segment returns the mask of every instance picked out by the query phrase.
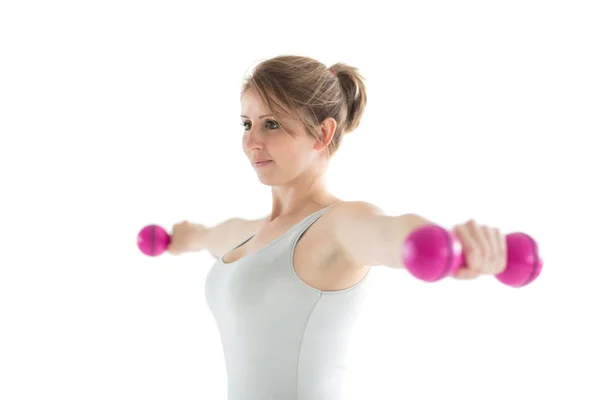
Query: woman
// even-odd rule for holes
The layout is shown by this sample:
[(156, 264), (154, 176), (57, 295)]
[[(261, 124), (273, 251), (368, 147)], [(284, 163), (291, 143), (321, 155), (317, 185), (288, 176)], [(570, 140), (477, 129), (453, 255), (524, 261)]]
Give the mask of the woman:
[[(266, 218), (252, 221), (234, 218), (209, 229), (201, 225), (185, 222), (175, 225), (169, 250), (173, 255), (186, 251), (209, 250), (217, 259), (206, 279), (206, 298), (220, 332), (228, 375), (228, 395), (230, 400), (293, 400), (340, 399), (347, 358), (347, 339), (360, 308), (365, 291), (364, 282), (371, 266), (403, 267), (400, 250), (405, 238), (413, 229), (432, 222), (413, 214), (388, 216), (375, 205), (361, 201), (343, 201), (328, 191), (325, 181), (328, 162), (338, 149), (344, 136), (358, 127), (367, 102), (364, 80), (357, 69), (340, 62), (329, 68), (314, 59), (296, 56), (279, 56), (260, 63), (244, 83), (241, 96), (241, 121), (244, 128), (243, 149), (260, 182), (272, 188), (271, 213)], [(498, 230), (470, 221), (454, 229), (464, 247), (467, 266), (458, 273), (457, 278), (473, 278), (482, 274), (498, 274), (505, 266), (506, 252), (504, 239)]]

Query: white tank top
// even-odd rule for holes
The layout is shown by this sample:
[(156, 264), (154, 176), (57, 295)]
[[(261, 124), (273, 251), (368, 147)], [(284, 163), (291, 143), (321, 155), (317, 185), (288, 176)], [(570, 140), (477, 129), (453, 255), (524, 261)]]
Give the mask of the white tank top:
[[(348, 340), (364, 299), (366, 277), (351, 288), (338, 291), (317, 290), (300, 280), (292, 266), (293, 252), (300, 237), (331, 205), (308, 216), (266, 246), (231, 263), (225, 263), (222, 256), (215, 262), (207, 276), (205, 285), (206, 301), (218, 327), (226, 365), (229, 400), (343, 400), (344, 375), (349, 365)], [(253, 235), (228, 251), (241, 246), (251, 239)]]

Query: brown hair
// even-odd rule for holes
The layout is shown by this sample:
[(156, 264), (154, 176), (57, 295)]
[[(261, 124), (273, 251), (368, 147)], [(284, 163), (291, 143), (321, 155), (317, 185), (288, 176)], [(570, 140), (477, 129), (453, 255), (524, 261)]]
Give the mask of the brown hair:
[[(322, 63), (311, 58), (291, 55), (283, 55), (260, 62), (243, 82), (242, 94), (249, 89), (255, 89), (276, 117), (287, 116), (302, 123), (311, 137), (321, 140), (320, 127), (321, 122), (328, 117), (334, 118), (338, 124), (328, 148), (328, 155), (332, 156), (339, 148), (343, 135), (352, 131), (358, 127), (367, 102), (366, 90), (364, 80), (356, 68), (340, 62), (328, 68)], [(295, 134), (290, 132), (280, 123), (281, 129), (294, 136)]]

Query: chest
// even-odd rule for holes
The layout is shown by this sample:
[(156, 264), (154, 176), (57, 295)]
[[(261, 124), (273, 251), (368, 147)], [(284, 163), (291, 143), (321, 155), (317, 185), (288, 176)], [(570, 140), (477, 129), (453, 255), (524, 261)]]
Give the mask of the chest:
[[(292, 260), (293, 271), (304, 283), (314, 288), (325, 291), (343, 290), (359, 282), (366, 275), (367, 269), (356, 264), (351, 260), (344, 256), (342, 251), (331, 239), (331, 232), (324, 217), (317, 221), (308, 229), (302, 233), (293, 249)], [(223, 263), (232, 263), (259, 251), (264, 251), (268, 246), (278, 245), (277, 241), (286, 233), (285, 228), (273, 229), (261, 229), (249, 240), (223, 256)]]

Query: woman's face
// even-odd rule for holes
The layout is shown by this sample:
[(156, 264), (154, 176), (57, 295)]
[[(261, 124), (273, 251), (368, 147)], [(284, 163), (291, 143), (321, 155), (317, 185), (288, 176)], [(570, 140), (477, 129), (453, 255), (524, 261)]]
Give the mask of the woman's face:
[[(292, 119), (276, 120), (259, 95), (255, 90), (250, 89), (243, 93), (241, 100), (241, 117), (244, 128), (243, 143), (243, 149), (262, 183), (271, 186), (282, 186), (292, 181), (316, 163), (319, 153), (315, 148), (315, 139), (311, 138), (306, 132), (303, 124)], [(281, 123), (288, 130), (298, 135), (294, 137), (283, 131)]]

